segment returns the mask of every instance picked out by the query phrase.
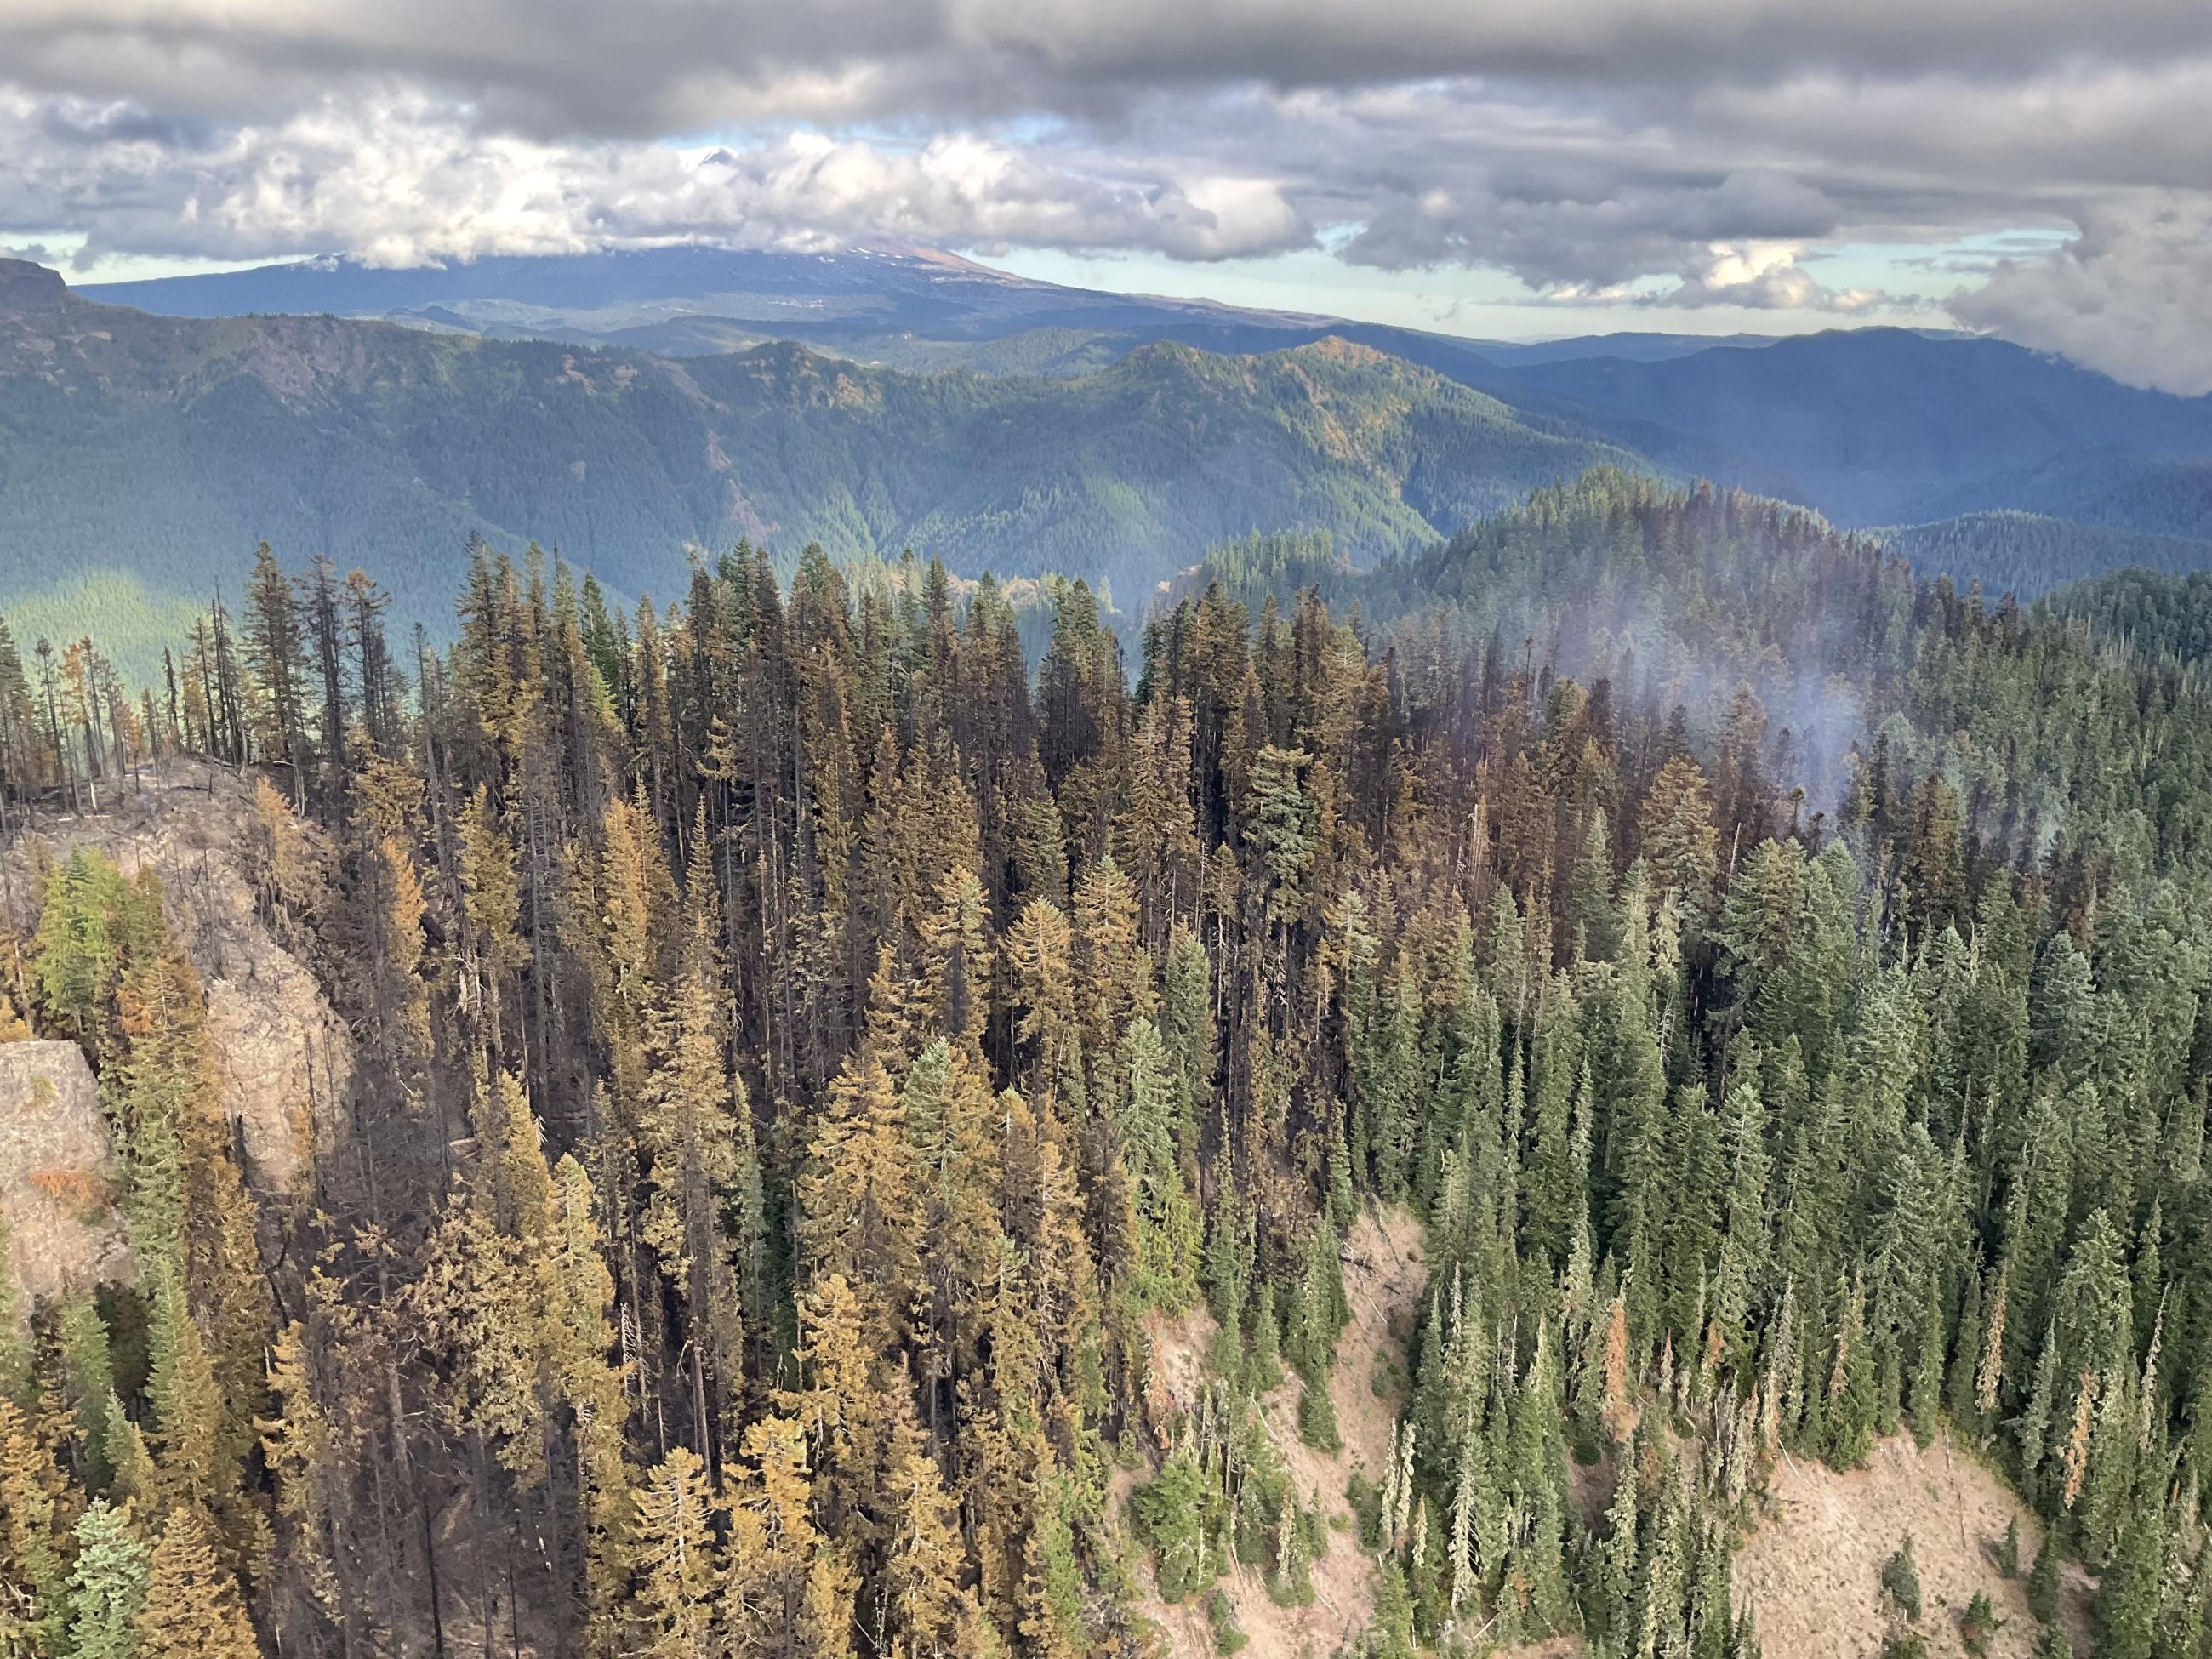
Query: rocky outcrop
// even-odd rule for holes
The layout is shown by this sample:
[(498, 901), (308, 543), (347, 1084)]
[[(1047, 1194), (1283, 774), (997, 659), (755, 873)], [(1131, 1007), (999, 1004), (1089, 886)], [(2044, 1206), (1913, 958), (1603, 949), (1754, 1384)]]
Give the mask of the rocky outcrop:
[(67, 295), (66, 285), (58, 272), (24, 260), (0, 259), (0, 314), (47, 309), (60, 304)]
[(27, 1041), (0, 1044), (0, 1216), (6, 1226), (5, 1270), (15, 1285), (18, 1318), (26, 1318), (36, 1302), (132, 1278), (131, 1257), (114, 1206), (122, 1175), (109, 1126), (100, 1107), (95, 1083), (82, 1051), (74, 1042)]
[[(353, 1061), (350, 1036), (308, 968), (272, 936), (258, 913), (248, 857), (258, 836), (251, 782), (200, 763), (171, 762), (128, 784), (103, 790), (100, 813), (48, 820), (36, 830), (57, 860), (79, 847), (98, 847), (128, 876), (149, 868), (162, 883), (168, 921), (206, 986), (210, 1028), (226, 1113), (239, 1123), (253, 1186), (266, 1192), (288, 1192), (305, 1177), (315, 1139), (337, 1134)], [(32, 927), (28, 848), (21, 842), (5, 853), (3, 898), (19, 930)]]

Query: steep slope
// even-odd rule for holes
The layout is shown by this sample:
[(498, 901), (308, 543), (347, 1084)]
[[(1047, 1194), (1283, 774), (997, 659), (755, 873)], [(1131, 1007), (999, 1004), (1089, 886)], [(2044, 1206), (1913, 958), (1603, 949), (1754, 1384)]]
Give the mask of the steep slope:
[[(1299, 1502), (1332, 1518), (1332, 1546), (1310, 1568), (1315, 1597), (1304, 1606), (1272, 1598), (1265, 1571), (1232, 1560), (1216, 1586), (1232, 1605), (1234, 1626), (1247, 1638), (1249, 1659), (1286, 1659), (1342, 1651), (1369, 1629), (1375, 1603), (1376, 1563), (1358, 1543), (1356, 1520), (1346, 1505), (1346, 1486), (1355, 1474), (1377, 1486), (1386, 1477), (1402, 1394), (1403, 1363), (1426, 1279), (1420, 1223), (1404, 1210), (1362, 1212), (1345, 1241), (1344, 1278), (1352, 1317), (1338, 1341), (1328, 1388), (1344, 1444), (1334, 1453), (1318, 1450), (1301, 1439), (1297, 1422), (1300, 1382), (1287, 1377), (1261, 1402), (1262, 1421)], [(1163, 1426), (1198, 1410), (1215, 1380), (1206, 1360), (1215, 1349), (1220, 1328), (1201, 1307), (1171, 1321), (1154, 1319), (1148, 1327), (1152, 1413)], [(1159, 1597), (1155, 1567), (1142, 1570), (1143, 1613), (1153, 1627), (1164, 1659), (1203, 1659), (1218, 1651), (1204, 1591), (1171, 1603)]]
[[(1923, 1593), (1923, 1612), (1917, 1626), (1935, 1652), (1955, 1651), (1962, 1618), (1976, 1594), (1987, 1595), (2000, 1623), (1983, 1638), (1994, 1659), (2027, 1659), (2037, 1650), (2041, 1628), (2031, 1612), (2023, 1581), (2001, 1571), (1997, 1555), (2009, 1525), (2017, 1525), (2022, 1569), (2040, 1542), (2043, 1524), (2005, 1481), (1946, 1435), (1924, 1449), (1903, 1435), (1877, 1443), (1865, 1468), (1842, 1472), (1792, 1458), (1777, 1468), (1761, 1504), (1764, 1518), (1746, 1540), (1735, 1564), (1736, 1601), (1753, 1609), (1765, 1651), (1781, 1655), (1875, 1656), (1898, 1626), (1880, 1591), (1881, 1565), (1909, 1532)], [(2067, 1632), (2080, 1652), (2091, 1650), (2086, 1577), (2075, 1569), (2067, 1573), (2062, 1605)]]
[(169, 927), (205, 981), (207, 1018), (222, 1109), (237, 1127), (252, 1185), (270, 1194), (296, 1194), (318, 1145), (334, 1146), (343, 1135), (337, 1109), (353, 1069), (353, 1041), (310, 970), (267, 924), (258, 899), (263, 832), (258, 828), (252, 787), (215, 766), (179, 760), (146, 769), (112, 795), (103, 792), (99, 812), (43, 819), (0, 849), (0, 929), (28, 935), (40, 915), (33, 869), (41, 856), (61, 865), (80, 849), (100, 852), (128, 878), (146, 873), (161, 882)]
[[(2197, 1617), (2212, 1376), (2203, 1053), (2212, 1036), (2212, 723), (2190, 676), (1932, 584), (1796, 508), (1601, 472), (1355, 584), (1459, 602), (1355, 629), (1310, 603), (1258, 629), (1211, 595), (1152, 633), (1141, 700), (1074, 606), (1032, 684), (1006, 606), (876, 600), (811, 562), (795, 582), (732, 562), (626, 644), (487, 559), (446, 695), (390, 720), (373, 639), (285, 732), (281, 673), (248, 659), (201, 707), (238, 770), (163, 763), (143, 801), (112, 749), (99, 793), (112, 825), (46, 819), (46, 831), (162, 857), (167, 921), (113, 874), (49, 886), (33, 939), (0, 939), (9, 992), (49, 1038), (97, 1026), (134, 1198), (200, 1219), (143, 1252), (163, 1340), (208, 1333), (224, 1400), (118, 1372), (161, 1483), (198, 1478), (286, 1655), (507, 1650), (697, 1653), (710, 1620), (739, 1651), (773, 1652), (794, 1627), (874, 1652), (1143, 1655), (1147, 1614), (1200, 1653), (1229, 1620), (1159, 1614), (1146, 1592), (1234, 1595), (1255, 1658), (1325, 1651), (1372, 1610), (1370, 1658), (1583, 1630), (1594, 1653), (1727, 1653), (1733, 1589), (1773, 1610), (1765, 1651), (1827, 1656), (1879, 1632), (1878, 1564), (1908, 1525), (1923, 1538), (1930, 1651), (2012, 1513), (1998, 1480), (1950, 1479), (1898, 1437), (1978, 1443), (2100, 1573), (2100, 1627)], [(264, 1161), (214, 1109), (200, 988), (244, 982), (225, 927), (246, 890), (319, 966), (362, 1048), (302, 1205), (262, 1206), (258, 1239), (235, 1227), (234, 1180)], [(43, 816), (103, 754), (88, 719), (40, 729), (9, 668), (8, 805)], [(1364, 463), (1395, 442), (1389, 421), (1349, 424), (1329, 379), (1381, 367), (1340, 349), (1300, 363), (1308, 441)], [(280, 755), (326, 827), (293, 831), (270, 793), (246, 816), (236, 778)], [(57, 1517), (118, 1487), (59, 1441), (38, 1451)], [(319, 840), (301, 881), (251, 866), (255, 833)], [(71, 1417), (67, 1373), (33, 1368), (27, 1420)], [(1248, 551), (1256, 568), (1337, 572), (1310, 539)], [(829, 368), (803, 390), (842, 410), (872, 383)], [(236, 1454), (214, 1463), (186, 1429), (214, 1419)], [(1782, 700), (1803, 684), (1832, 719), (1820, 732)], [(1255, 386), (1222, 394), (1256, 428)]]
[[(15, 1325), (27, 1324), (38, 1301), (88, 1292), (100, 1283), (128, 1281), (134, 1273), (124, 1229), (112, 1205), (119, 1190), (120, 1169), (109, 1124), (99, 1107), (96, 1085), (78, 1045), (63, 1041), (0, 1040), (0, 1311), (13, 1310)], [(7, 1321), (0, 1320), (0, 1343), (16, 1334)]]
[(328, 318), (168, 319), (95, 305), (45, 288), (0, 320), (0, 537), (51, 556), (0, 574), (0, 600), (36, 592), (51, 574), (120, 563), (173, 590), (203, 592), (258, 539), (377, 568), (417, 615), (442, 602), (459, 548), (473, 534), (512, 549), (537, 539), (630, 594), (679, 583), (681, 549), (766, 539), (785, 557), (815, 540), (836, 556), (940, 551), (963, 571), (1072, 568), (1117, 586), (1140, 587), (1194, 561), (1212, 541), (1255, 526), (1327, 528), (1363, 560), (1402, 550), (1600, 460), (1638, 466), (1638, 459), (1371, 349), (1328, 341), (1259, 358), (1216, 358), (1182, 346), (1149, 348), (1076, 380), (901, 374), (825, 359), (787, 343), (678, 362), (634, 352), (573, 349), (542, 341), (495, 342)]

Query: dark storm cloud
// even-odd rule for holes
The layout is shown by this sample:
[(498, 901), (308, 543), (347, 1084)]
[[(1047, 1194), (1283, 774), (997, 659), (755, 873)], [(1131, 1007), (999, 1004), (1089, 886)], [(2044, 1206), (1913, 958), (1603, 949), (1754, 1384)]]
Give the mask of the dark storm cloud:
[(545, 130), (628, 136), (726, 121), (733, 112), (716, 94), (750, 93), (762, 114), (898, 117), (919, 108), (975, 118), (1022, 109), (1097, 109), (1136, 92), (1237, 82), (1335, 89), (1463, 75), (1674, 91), (1717, 81), (1778, 86), (1816, 70), (1883, 81), (1943, 72), (2002, 86), (2067, 62), (2153, 65), (2204, 50), (2205, 19), (2195, 0), (1969, 0), (1938, 6), (1903, 0), (1816, 6), (1795, 0), (1712, 0), (1662, 6), (1646, 0), (1558, 0), (1548, 5), (1468, 5), (1464, 0), (1407, 0), (1358, 7), (1322, 0), (837, 0), (803, 5), (666, 0), (626, 7), (586, 0), (389, 0), (379, 4), (278, 0), (9, 0), (4, 34), (15, 79), (36, 87), (124, 96), (196, 98), (224, 112), (257, 103), (293, 75), (397, 75), (510, 112), (535, 106)]

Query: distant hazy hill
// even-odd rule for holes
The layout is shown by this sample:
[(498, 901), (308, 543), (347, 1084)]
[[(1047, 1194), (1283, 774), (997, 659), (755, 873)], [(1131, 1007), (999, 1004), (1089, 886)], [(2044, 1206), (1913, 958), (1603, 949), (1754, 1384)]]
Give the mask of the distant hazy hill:
[(238, 571), (255, 540), (372, 567), (404, 592), (442, 597), (466, 538), (556, 547), (619, 590), (667, 592), (680, 578), (683, 547), (722, 548), (747, 535), (788, 555), (815, 539), (836, 555), (892, 554), (909, 544), (969, 571), (1076, 570), (1127, 594), (1196, 560), (1209, 544), (1253, 526), (1322, 528), (1362, 561), (1405, 549), (1595, 463), (1645, 464), (1553, 420), (1536, 421), (1425, 368), (1338, 341), (1255, 357), (1218, 357), (1172, 344), (1144, 349), (1082, 379), (911, 375), (831, 361), (789, 343), (677, 362), (640, 353), (496, 341), (329, 318), (169, 319), (48, 294), (0, 321), (0, 540), (49, 555), (0, 567), (0, 597), (75, 569), (119, 565), (167, 590), (198, 591)]
[(2037, 463), (1960, 487), (1938, 504), (1952, 512), (1972, 512), (2003, 504), (2087, 525), (2203, 541), (2212, 540), (2212, 459), (2136, 453), (2113, 444), (2074, 448)]
[[(1594, 358), (1513, 368), (1492, 390), (1546, 392), (1590, 410), (1610, 410), (1704, 438), (1771, 477), (1782, 493), (1848, 525), (1913, 522), (2005, 506), (2081, 518), (2031, 485), (2044, 469), (2118, 483), (2142, 463), (2212, 458), (2212, 398), (2185, 399), (2124, 386), (2098, 374), (1996, 340), (1932, 337), (1908, 331), (1881, 329), (1826, 333), (1781, 341), (1761, 351), (1715, 349), (1651, 363)], [(2173, 531), (2179, 526), (2115, 518), (2095, 520), (2118, 528)]]
[(1335, 558), (1360, 565), (1413, 549), (1591, 463), (1741, 486), (1808, 504), (1843, 526), (1887, 526), (1918, 568), (2033, 594), (2117, 564), (2180, 570), (2212, 565), (2212, 402), (2147, 392), (2001, 342), (1891, 330), (1713, 342), (1651, 333), (1519, 347), (1300, 315), (1056, 287), (918, 249), (805, 256), (688, 249), (565, 258), (492, 258), (443, 270), (378, 270), (342, 259), (87, 290), (131, 310), (63, 294), (53, 274), (17, 265), (0, 292), (0, 535), (51, 555), (0, 562), (0, 601), (84, 572), (127, 572), (153, 602), (234, 574), (255, 539), (373, 567), (434, 609), (450, 586), (446, 566), (468, 536), (555, 546), (622, 591), (666, 590), (689, 544), (716, 549), (747, 534), (789, 556), (810, 539), (854, 556), (916, 546), (964, 572), (1069, 570), (1110, 583), (1135, 613), (1149, 585), (1247, 531), (1330, 532)]
[(237, 272), (90, 288), (88, 296), (172, 315), (319, 314), (387, 318), (424, 329), (625, 349), (680, 357), (726, 355), (782, 338), (875, 367), (1076, 379), (1151, 343), (1174, 343), (1225, 355), (1273, 352), (1334, 336), (1370, 345), (1500, 398), (1529, 420), (1607, 440), (1659, 465), (1806, 502), (1844, 525), (1921, 524), (2006, 507), (2111, 529), (2212, 540), (2212, 404), (2123, 387), (2106, 378), (2004, 343), (1930, 331), (1876, 329), (1788, 338), (1632, 332), (1520, 345), (1298, 313), (1072, 288), (1014, 276), (939, 251), (896, 246), (824, 254), (679, 247), (634, 252), (517, 258), (393, 271), (334, 258)]
[(798, 340), (821, 351), (871, 364), (921, 372), (965, 367), (983, 373), (1070, 376), (1089, 373), (1144, 345), (1169, 342), (1227, 354), (1273, 351), (1334, 336), (1358, 340), (1482, 387), (1497, 370), (1604, 356), (1655, 362), (1714, 348), (1766, 346), (1777, 337), (1628, 332), (1531, 343), (1493, 342), (1298, 313), (1075, 288), (1015, 276), (934, 249), (901, 246), (806, 254), (686, 246), (611, 253), (490, 258), (394, 270), (338, 256), (236, 271), (86, 286), (85, 297), (165, 315), (209, 318), (255, 314), (335, 315), (391, 320), (434, 331), (633, 349), (674, 357), (727, 354), (774, 339)]
[(1180, 324), (1232, 322), (1267, 330), (1296, 328), (1327, 319), (1238, 308), (1199, 301), (1115, 294), (1028, 280), (931, 249), (888, 248), (817, 254), (688, 247), (558, 257), (497, 256), (442, 266), (386, 270), (339, 257), (210, 275), (88, 286), (86, 297), (167, 315), (320, 314), (427, 320), (489, 332), (559, 332), (604, 343), (659, 325), (756, 326), (781, 337), (806, 337), (823, 343), (911, 334), (934, 340), (988, 340), (1038, 328), (1154, 331)]

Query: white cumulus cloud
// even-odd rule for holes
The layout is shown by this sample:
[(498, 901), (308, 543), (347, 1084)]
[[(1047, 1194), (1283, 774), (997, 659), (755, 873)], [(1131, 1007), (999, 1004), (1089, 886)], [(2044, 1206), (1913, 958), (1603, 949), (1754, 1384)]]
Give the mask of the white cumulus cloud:
[(1716, 243), (1710, 247), (1711, 259), (1701, 270), (1685, 272), (1676, 286), (1644, 298), (1644, 303), (1685, 307), (1718, 305), (1855, 315), (1897, 302), (1881, 291), (1863, 287), (1837, 289), (1826, 286), (1797, 263), (1807, 251), (1799, 244), (1753, 241), (1736, 245)]
[(952, 132), (910, 148), (801, 130), (738, 147), (688, 150), (641, 139), (554, 140), (487, 128), (468, 112), (410, 90), (362, 101), (325, 100), (274, 122), (225, 127), (185, 123), (158, 133), (131, 106), (0, 93), (0, 149), (21, 161), (0, 175), (0, 224), (64, 225), (85, 237), (88, 260), (112, 251), (230, 259), (305, 250), (345, 250), (374, 264), (405, 265), (495, 253), (565, 253), (703, 240), (740, 245), (819, 246), (892, 237), (933, 243), (1141, 248), (1195, 261), (1265, 253), (1310, 243), (1311, 228), (1267, 178), (1165, 163), (1077, 169), (1011, 143)]
[[(811, 246), (890, 236), (963, 246), (1120, 251), (1206, 262), (1322, 246), (1346, 262), (1393, 273), (1443, 266), (1509, 274), (1537, 305), (1562, 294), (1612, 305), (1900, 319), (1925, 307), (1923, 265), (2002, 232), (2081, 228), (2075, 248), (2008, 266), (1949, 307), (1958, 318), (2160, 383), (2197, 384), (2206, 288), (2195, 225), (2212, 213), (2212, 15), (2203, 0), (1550, 0), (1540, 6), (1433, 0), (665, 0), (626, 8), (596, 0), (0, 0), (0, 242), (145, 256), (247, 259), (341, 250), (382, 263), (706, 241)], [(1896, 249), (1893, 292), (1822, 283), (1820, 257), (1848, 245)]]
[(2002, 262), (1980, 289), (1961, 290), (1948, 301), (1949, 308), (1961, 321), (2093, 367), (2124, 382), (2188, 396), (2212, 393), (2212, 209), (2201, 198), (2167, 195), (2104, 207), (2084, 216), (2080, 238), (2038, 258)]

